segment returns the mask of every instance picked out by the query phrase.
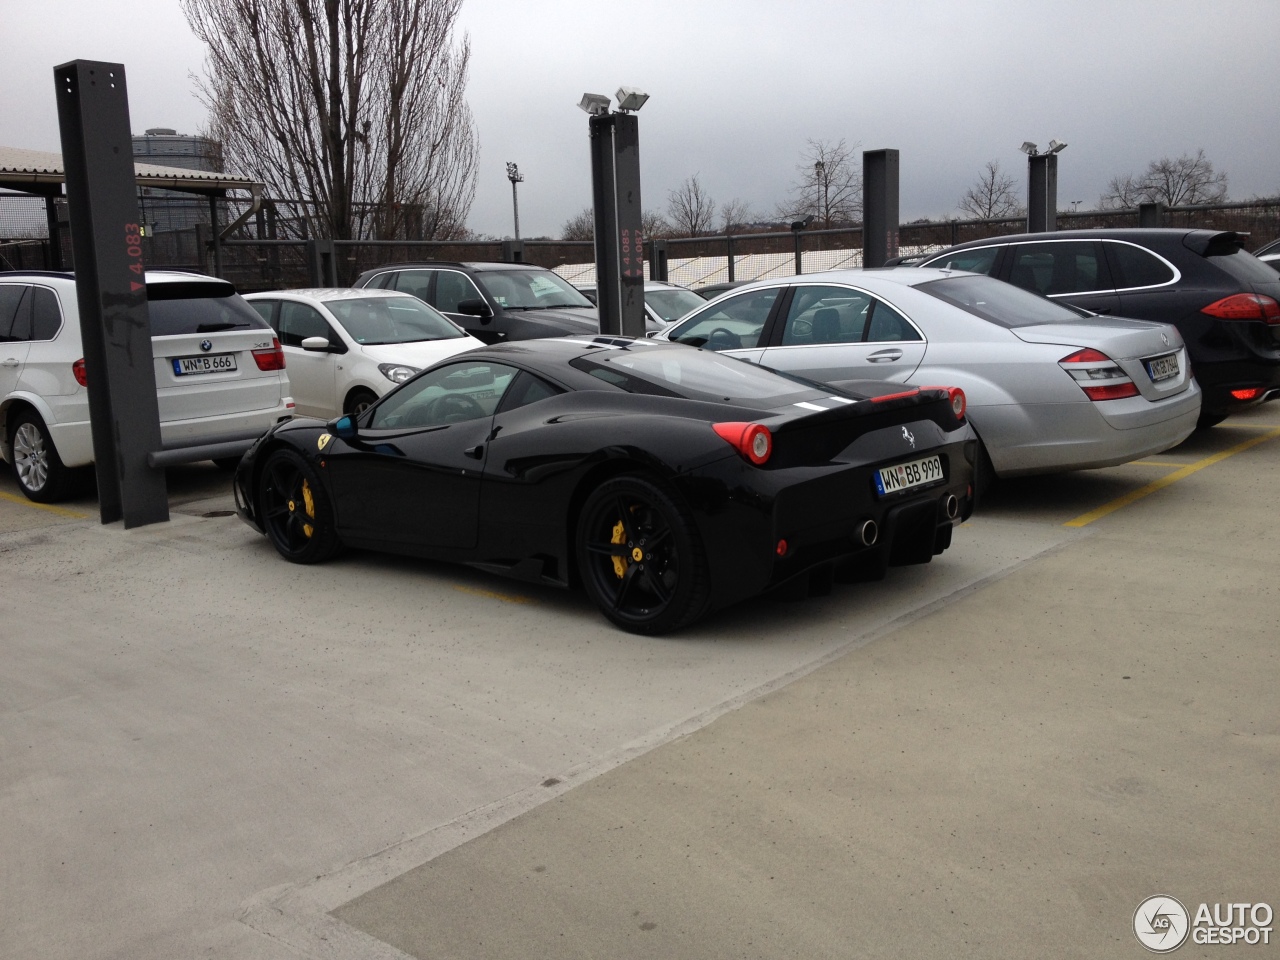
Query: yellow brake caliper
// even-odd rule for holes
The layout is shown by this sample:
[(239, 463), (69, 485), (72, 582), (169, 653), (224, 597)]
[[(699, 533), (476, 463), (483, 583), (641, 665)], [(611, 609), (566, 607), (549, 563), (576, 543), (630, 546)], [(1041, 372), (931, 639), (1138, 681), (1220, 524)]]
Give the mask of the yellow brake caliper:
[[(625, 528), (624, 524), (620, 519), (613, 528), (611, 543), (616, 545), (626, 543)], [(628, 564), (627, 560), (623, 557), (619, 556), (612, 556), (612, 560), (616, 576), (620, 579), (624, 577)]]
[[(315, 515), (314, 502), (313, 495), (308, 483), (305, 479), (302, 488), (305, 512), (308, 517), (314, 519)], [(312, 525), (304, 523), (303, 528), (304, 535), (308, 538), (312, 537), (314, 531)]]

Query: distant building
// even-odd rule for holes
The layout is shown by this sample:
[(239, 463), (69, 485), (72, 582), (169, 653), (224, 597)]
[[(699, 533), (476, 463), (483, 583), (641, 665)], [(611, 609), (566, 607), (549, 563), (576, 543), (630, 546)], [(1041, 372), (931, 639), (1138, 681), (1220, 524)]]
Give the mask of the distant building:
[[(181, 134), (170, 128), (149, 128), (144, 135), (132, 137), (133, 154), (136, 161), (170, 167), (215, 172), (221, 168), (221, 142), (205, 137)], [(142, 188), (139, 196), (142, 216), (149, 234), (192, 229), (197, 222), (209, 224), (208, 200), (179, 192), (153, 188)]]

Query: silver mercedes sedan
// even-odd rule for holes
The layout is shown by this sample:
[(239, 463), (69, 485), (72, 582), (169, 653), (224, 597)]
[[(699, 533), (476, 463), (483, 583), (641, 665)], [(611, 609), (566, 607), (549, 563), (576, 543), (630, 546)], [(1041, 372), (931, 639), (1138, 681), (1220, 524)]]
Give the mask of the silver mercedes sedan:
[(757, 282), (725, 294), (656, 336), (734, 355), (769, 367), (835, 385), (844, 380), (877, 379), (918, 386), (958, 386), (966, 393), (969, 420), (981, 439), (979, 473), (987, 469), (1002, 477), (1115, 465), (1163, 451), (1183, 441), (1195, 428), (1202, 400), (1179, 332), (1172, 325), (1096, 315), (1049, 300), (989, 277), (954, 270), (903, 267), (839, 271)]

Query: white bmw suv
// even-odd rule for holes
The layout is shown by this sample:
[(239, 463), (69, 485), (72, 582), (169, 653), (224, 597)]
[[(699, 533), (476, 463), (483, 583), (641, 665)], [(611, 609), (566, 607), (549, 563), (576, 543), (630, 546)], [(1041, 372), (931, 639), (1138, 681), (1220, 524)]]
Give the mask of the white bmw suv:
[[(174, 271), (148, 271), (146, 278), (162, 444), (192, 444), (260, 432), (293, 415), (294, 407), (283, 352), (272, 330), (236, 293), (231, 283), (211, 277)], [(42, 503), (63, 499), (73, 491), (73, 469), (94, 462), (86, 377), (74, 276), (66, 272), (0, 273), (0, 454), (13, 468), (19, 485), (28, 498)]]

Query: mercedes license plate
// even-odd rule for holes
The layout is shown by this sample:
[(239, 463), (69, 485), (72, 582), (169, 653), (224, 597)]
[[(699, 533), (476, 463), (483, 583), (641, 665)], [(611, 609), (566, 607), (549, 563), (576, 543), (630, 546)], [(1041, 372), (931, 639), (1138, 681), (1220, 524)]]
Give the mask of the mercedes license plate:
[(1179, 374), (1179, 367), (1176, 353), (1153, 358), (1145, 361), (1146, 368), (1152, 381), (1158, 382), (1175, 377)]
[(202, 355), (201, 356), (172, 358), (173, 371), (176, 376), (230, 372), (237, 370), (237, 362), (234, 354)]
[(878, 469), (875, 474), (875, 481), (878, 495), (883, 496), (903, 490), (930, 484), (943, 479), (943, 472), (940, 457), (936, 455), (914, 461)]

